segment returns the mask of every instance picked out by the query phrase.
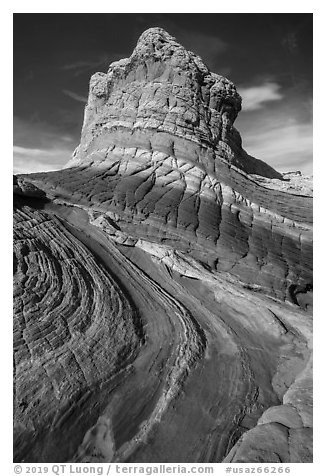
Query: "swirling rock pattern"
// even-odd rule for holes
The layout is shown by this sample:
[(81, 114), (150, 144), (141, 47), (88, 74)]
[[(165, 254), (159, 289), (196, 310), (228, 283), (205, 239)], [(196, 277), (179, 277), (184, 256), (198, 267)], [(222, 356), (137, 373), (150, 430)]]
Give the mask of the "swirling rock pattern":
[(209, 71), (200, 58), (186, 50), (164, 31), (158, 28), (144, 32), (130, 58), (111, 64), (108, 73), (97, 73), (91, 79), (80, 145), (65, 170), (15, 177), (15, 302), (14, 306), (15, 370), (15, 457), (16, 461), (237, 462), (293, 462), (312, 461), (311, 441), (312, 197), (309, 186), (295, 174), (284, 177), (266, 164), (248, 155), (242, 148), (240, 136), (233, 125), (242, 104), (233, 82)]
[[(24, 446), (31, 447), (34, 452), (33, 441), (36, 433), (48, 432), (48, 425), (56, 431), (55, 438), (64, 438), (58, 429), (71, 420), (78, 409), (83, 408), (85, 401), (101, 395), (102, 388), (121, 365), (125, 366), (136, 352), (141, 342), (141, 330), (135, 310), (108, 272), (96, 260), (62, 225), (56, 217), (50, 217), (25, 205), (18, 207), (15, 213), (14, 260), (15, 266), (14, 325), (15, 377), (16, 386), (15, 413), (20, 436), (24, 438)], [(82, 428), (83, 422), (74, 421), (71, 427)], [(71, 434), (66, 441), (68, 447), (71, 443)], [(95, 404), (101, 406), (101, 397)]]

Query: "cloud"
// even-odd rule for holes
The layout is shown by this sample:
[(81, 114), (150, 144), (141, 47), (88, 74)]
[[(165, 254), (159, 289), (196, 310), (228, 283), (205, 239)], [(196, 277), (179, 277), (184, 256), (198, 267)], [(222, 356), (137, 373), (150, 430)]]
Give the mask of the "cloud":
[(79, 95), (80, 94), (75, 93), (72, 91), (64, 89), (62, 92), (69, 97), (79, 102), (86, 103), (87, 103), (87, 97)]
[(96, 59), (92, 61), (82, 60), (76, 61), (65, 65), (61, 67), (62, 70), (69, 71), (74, 73), (74, 76), (78, 76), (93, 69), (97, 68), (107, 63), (107, 57), (106, 55), (102, 55)]
[(53, 126), (43, 121), (30, 119), (14, 116), (13, 121), (13, 141), (15, 145), (24, 147), (40, 149), (53, 149), (60, 148), (62, 143), (69, 144), (73, 147), (75, 143), (75, 138), (65, 132), (63, 133)]
[(67, 133), (63, 133), (52, 126), (44, 122), (36, 122), (18, 117), (14, 117), (14, 145), (13, 164), (15, 173), (29, 173), (41, 171), (57, 170), (67, 163), (71, 156), (77, 144), (75, 139)]
[(35, 149), (17, 146), (13, 146), (14, 161), (14, 165), (13, 169), (14, 173), (24, 173), (43, 172), (61, 169), (68, 161), (71, 155), (69, 150), (57, 150)]
[(60, 68), (63, 70), (77, 70), (81, 69), (90, 68), (95, 64), (95, 65), (98, 64), (98, 61), (94, 62), (95, 61), (88, 61), (78, 60), (80, 61), (73, 62), (65, 65)]
[(264, 84), (257, 86), (245, 87), (241, 87), (237, 88), (238, 91), (242, 98), (242, 111), (252, 111), (260, 109), (264, 106), (266, 102), (282, 100), (283, 96), (279, 91), (280, 85), (274, 82), (265, 82)]
[(264, 161), (281, 172), (300, 170), (306, 174), (312, 174), (313, 145), (312, 128), (312, 123), (302, 123), (297, 119), (293, 118), (289, 118), (281, 114), (273, 114), (269, 117), (256, 117), (254, 121), (247, 122), (245, 126), (241, 128), (241, 133), (243, 140), (243, 146), (247, 152), (255, 157)]

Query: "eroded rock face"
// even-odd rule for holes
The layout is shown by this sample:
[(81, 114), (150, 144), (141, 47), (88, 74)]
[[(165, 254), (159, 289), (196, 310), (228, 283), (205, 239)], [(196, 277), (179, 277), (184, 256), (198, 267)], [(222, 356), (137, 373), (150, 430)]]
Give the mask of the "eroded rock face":
[(143, 32), (131, 57), (111, 64), (108, 73), (97, 73), (92, 77), (80, 144), (65, 170), (15, 177), (15, 203), (15, 457), (17, 461), (224, 462), (311, 462), (312, 195), (309, 184), (296, 174), (284, 176), (246, 153), (234, 125), (242, 101), (232, 82), (210, 71), (195, 54), (187, 51), (162, 29), (156, 28)]
[[(15, 291), (14, 298), (14, 332), (16, 409), (15, 414), (16, 431), (19, 444), (18, 453), (22, 458), (27, 451), (30, 459), (50, 460), (55, 457), (61, 460), (69, 454), (69, 448), (77, 443), (72, 433), (83, 431), (84, 423), (78, 416), (80, 410), (89, 413), (90, 408), (103, 406), (101, 395), (106, 394), (105, 387), (116, 371), (133, 359), (142, 340), (142, 333), (136, 311), (105, 268), (93, 256), (61, 223), (57, 218), (32, 209), (19, 203), (15, 209), (14, 240)], [(64, 421), (68, 421), (71, 431), (67, 434), (64, 430)], [(60, 452), (56, 453), (56, 440), (60, 440)], [(41, 434), (43, 441), (42, 446), (37, 439)], [(50, 441), (47, 443), (50, 427)], [(85, 404), (85, 399), (88, 403), (88, 410)]]
[(111, 64), (107, 74), (97, 73), (91, 77), (88, 102), (85, 112), (81, 143), (69, 165), (79, 163), (94, 150), (102, 149), (101, 144), (116, 143), (112, 136), (123, 144), (135, 147), (148, 146), (154, 140), (153, 148), (168, 154), (179, 146), (184, 154), (189, 153), (184, 148), (184, 138), (188, 141), (188, 148), (196, 150), (194, 144), (204, 145), (216, 151), (229, 162), (250, 173), (256, 172), (271, 177), (281, 177), (278, 173), (266, 164), (251, 157), (242, 149), (240, 136), (233, 124), (241, 107), (241, 99), (233, 83), (222, 76), (210, 72), (200, 58), (187, 50), (161, 28), (152, 28), (142, 34), (131, 56)]

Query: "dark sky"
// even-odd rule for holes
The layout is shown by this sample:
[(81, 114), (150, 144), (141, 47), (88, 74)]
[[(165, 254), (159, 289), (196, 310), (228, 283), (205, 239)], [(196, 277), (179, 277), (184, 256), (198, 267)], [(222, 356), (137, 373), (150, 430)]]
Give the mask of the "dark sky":
[(163, 27), (188, 49), (200, 55), (211, 70), (227, 77), (234, 82), (243, 98), (243, 109), (235, 123), (242, 136), (244, 148), (251, 154), (269, 163), (280, 170), (301, 170), (306, 173), (312, 173), (312, 14), (220, 14), (216, 13), (192, 14), (14, 14), (14, 156), (15, 172), (27, 172), (59, 168), (67, 162), (79, 139), (89, 79), (94, 72), (107, 70), (111, 62), (130, 55), (140, 35), (145, 29), (155, 26)]

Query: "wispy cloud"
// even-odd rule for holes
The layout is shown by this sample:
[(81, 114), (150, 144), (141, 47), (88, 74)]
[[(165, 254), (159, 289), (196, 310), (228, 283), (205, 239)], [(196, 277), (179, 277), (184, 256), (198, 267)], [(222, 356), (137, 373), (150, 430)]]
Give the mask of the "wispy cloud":
[(79, 94), (69, 90), (63, 89), (62, 92), (67, 96), (79, 102), (86, 103), (87, 103), (87, 97), (79, 95)]
[(43, 121), (33, 119), (32, 115), (30, 119), (14, 116), (13, 126), (14, 124), (13, 133), (13, 139), (14, 145), (37, 149), (55, 149), (60, 148), (61, 144), (64, 143), (66, 147), (73, 147), (76, 139), (67, 133), (61, 133), (53, 126)]
[(107, 70), (111, 62), (115, 61), (124, 57), (124, 53), (112, 52), (108, 53), (104, 52), (91, 59), (87, 59), (83, 60), (73, 61), (62, 66), (60, 69), (69, 72), (73, 73), (74, 76), (78, 76), (98, 69)]
[(280, 93), (280, 85), (275, 82), (266, 82), (258, 86), (242, 87), (237, 88), (238, 91), (242, 98), (242, 111), (251, 111), (255, 110), (260, 109), (268, 102), (277, 101), (283, 98), (283, 94)]
[(70, 63), (62, 66), (61, 69), (67, 71), (73, 72), (73, 76), (78, 76), (93, 69), (98, 68), (103, 65), (104, 65), (108, 62), (107, 60), (107, 56), (105, 55), (101, 55), (101, 56), (97, 58), (94, 60), (81, 60), (73, 62)]
[(243, 138), (243, 146), (248, 153), (268, 163), (281, 172), (300, 170), (304, 173), (308, 174), (312, 173), (313, 146), (312, 127), (311, 123), (302, 123), (295, 118), (289, 119), (285, 114), (279, 113), (277, 114), (265, 115), (260, 117), (256, 117), (254, 121), (248, 121), (241, 129), (241, 134)]
[(13, 164), (15, 173), (29, 173), (43, 171), (56, 170), (62, 168), (69, 160), (76, 145), (76, 140), (68, 134), (59, 131), (45, 122), (34, 122), (30, 120), (14, 117), (14, 135)]
[(76, 70), (88, 68), (92, 67), (94, 65), (98, 64), (98, 61), (86, 61), (80, 60), (62, 66), (61, 69), (64, 70)]
[(190, 36), (188, 29), (187, 31), (179, 29), (180, 32), (177, 37), (177, 40), (188, 49), (192, 51), (196, 54), (200, 56), (208, 66), (210, 68), (214, 71), (216, 68), (216, 61), (220, 54), (226, 51), (228, 47), (227, 43), (221, 39), (215, 36), (198, 32), (193, 32)]
[(17, 146), (13, 146), (14, 161), (14, 165), (13, 169), (14, 173), (22, 173), (43, 172), (61, 169), (66, 164), (70, 157), (70, 151), (66, 150), (57, 150), (35, 149)]

